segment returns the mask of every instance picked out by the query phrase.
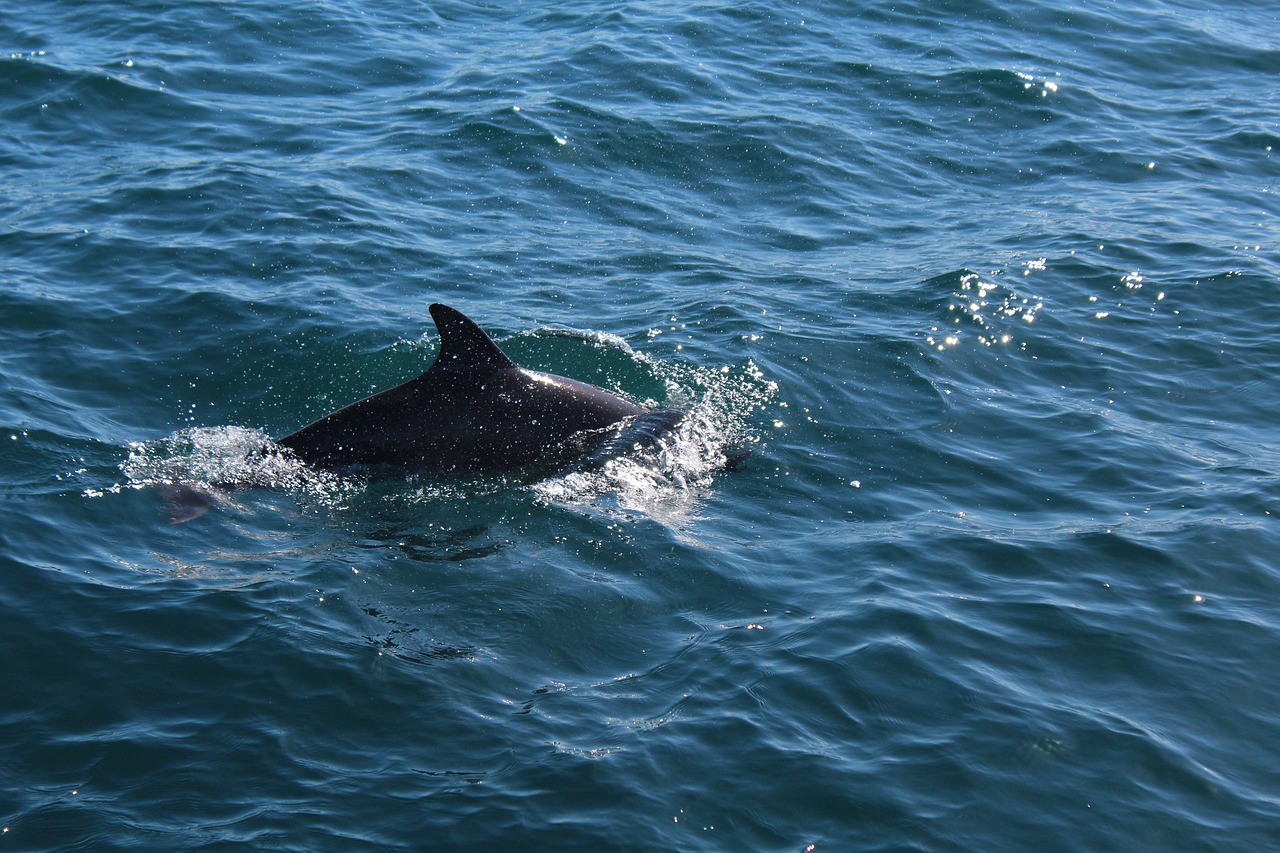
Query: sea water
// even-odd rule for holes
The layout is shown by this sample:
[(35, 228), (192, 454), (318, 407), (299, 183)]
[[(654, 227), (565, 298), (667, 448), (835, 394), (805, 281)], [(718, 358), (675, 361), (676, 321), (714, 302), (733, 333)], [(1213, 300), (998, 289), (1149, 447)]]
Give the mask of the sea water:
[[(1259, 851), (1280, 846), (1280, 526), (1280, 252), (1280, 12), (1259, 1), (742, 3), (42, 2), (0, 6), (0, 850), (460, 850)], [(518, 362), (692, 414), (678, 437), (655, 455), (529, 481), (375, 477), (249, 462), (262, 443), (427, 369), (439, 346), (426, 307), (437, 300), (466, 311)], [(158, 483), (238, 482), (205, 517), (170, 526)], [(754, 448), (736, 471), (717, 463), (726, 440)]]

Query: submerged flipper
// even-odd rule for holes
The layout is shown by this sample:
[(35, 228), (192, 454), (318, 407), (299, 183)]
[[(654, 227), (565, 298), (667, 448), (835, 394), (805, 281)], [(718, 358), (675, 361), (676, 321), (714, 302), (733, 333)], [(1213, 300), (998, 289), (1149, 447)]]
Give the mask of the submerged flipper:
[(226, 502), (226, 497), (213, 487), (188, 483), (171, 483), (157, 486), (168, 505), (169, 511), (168, 515), (170, 524), (180, 524), (202, 517), (211, 510)]

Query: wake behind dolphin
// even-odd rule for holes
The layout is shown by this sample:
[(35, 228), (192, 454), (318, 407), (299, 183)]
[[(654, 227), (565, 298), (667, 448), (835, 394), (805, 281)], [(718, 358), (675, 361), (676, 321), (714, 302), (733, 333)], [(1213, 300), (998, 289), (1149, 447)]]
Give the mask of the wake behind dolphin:
[(457, 310), (437, 302), (429, 309), (440, 336), (440, 352), (434, 364), (417, 378), (347, 406), (277, 441), (308, 464), (327, 468), (366, 465), (391, 466), (412, 471), (466, 475), (504, 473), (535, 465), (558, 466), (589, 458), (602, 448), (618, 446), (619, 437), (641, 443), (654, 441), (678, 425), (684, 414), (671, 409), (648, 410), (613, 393), (569, 378), (525, 369), (515, 364), (477, 324)]

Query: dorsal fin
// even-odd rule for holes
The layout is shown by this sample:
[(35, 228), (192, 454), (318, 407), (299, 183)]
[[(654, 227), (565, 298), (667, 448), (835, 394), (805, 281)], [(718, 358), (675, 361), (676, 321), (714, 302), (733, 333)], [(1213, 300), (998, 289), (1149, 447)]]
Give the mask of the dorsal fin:
[(443, 304), (437, 303), (431, 305), (429, 309), (440, 336), (440, 352), (434, 367), (452, 370), (467, 370), (487, 372), (516, 367), (515, 363), (511, 361), (482, 329), (470, 319), (460, 312)]

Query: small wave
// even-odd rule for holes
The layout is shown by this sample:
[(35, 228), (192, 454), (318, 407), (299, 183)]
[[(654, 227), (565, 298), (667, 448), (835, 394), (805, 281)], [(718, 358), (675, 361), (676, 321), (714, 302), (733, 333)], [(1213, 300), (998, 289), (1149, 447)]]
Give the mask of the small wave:
[(724, 450), (712, 439), (705, 413), (695, 412), (690, 414), (675, 431), (653, 446), (634, 453), (612, 456), (600, 465), (547, 478), (530, 487), (537, 495), (551, 502), (570, 504), (596, 503), (605, 495), (615, 495), (618, 507), (626, 511), (638, 511), (676, 527), (691, 518), (715, 471), (725, 466)]
[(186, 510), (175, 510), (174, 520), (185, 520), (206, 511), (233, 490), (256, 488), (280, 490), (310, 503), (337, 508), (363, 486), (360, 480), (309, 467), (276, 445), (272, 438), (261, 431), (237, 426), (186, 428), (164, 438), (130, 444), (127, 458), (119, 466), (130, 488), (160, 488), (173, 496), (172, 487), (183, 487), (184, 500), (198, 504)]
[(614, 514), (647, 516), (678, 533), (696, 520), (717, 473), (734, 466), (752, 452), (761, 439), (754, 425), (755, 415), (764, 410), (777, 392), (776, 384), (766, 379), (752, 361), (739, 368), (717, 370), (665, 364), (654, 364), (668, 385), (669, 397), (688, 412), (679, 425), (656, 441), (628, 453), (613, 455), (601, 463), (547, 478), (529, 487), (540, 498), (551, 503)]
[[(929, 284), (950, 287), (951, 293), (947, 306), (947, 321), (931, 326), (924, 339), (928, 347), (941, 351), (958, 346), (966, 340), (972, 340), (984, 346), (1025, 345), (1016, 341), (1020, 328), (1035, 321), (1045, 305), (1042, 301), (1004, 283), (968, 270), (962, 270), (934, 278)], [(1046, 264), (1045, 258), (1024, 263), (1024, 275), (1043, 270)]]

